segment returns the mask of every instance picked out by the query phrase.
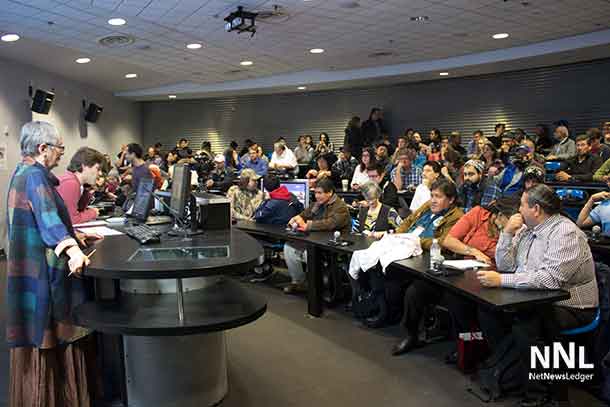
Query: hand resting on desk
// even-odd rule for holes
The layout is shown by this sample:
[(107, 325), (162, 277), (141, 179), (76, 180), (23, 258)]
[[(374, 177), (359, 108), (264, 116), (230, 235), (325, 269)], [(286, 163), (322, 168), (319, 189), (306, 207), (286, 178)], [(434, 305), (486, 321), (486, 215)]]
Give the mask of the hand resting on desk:
[(477, 278), (483, 287), (500, 287), (501, 283), (501, 274), (495, 271), (481, 270), (477, 272)]

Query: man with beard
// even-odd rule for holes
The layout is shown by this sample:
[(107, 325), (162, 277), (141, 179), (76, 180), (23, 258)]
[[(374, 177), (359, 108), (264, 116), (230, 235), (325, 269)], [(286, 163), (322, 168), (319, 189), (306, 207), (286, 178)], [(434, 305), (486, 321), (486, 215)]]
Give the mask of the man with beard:
[(464, 182), (458, 189), (458, 199), (463, 207), (465, 213), (475, 206), (487, 206), (492, 202), (499, 198), (501, 191), (493, 180), (484, 176), (484, 172), (485, 166), (483, 162), (478, 160), (469, 160), (464, 165), (463, 170)]

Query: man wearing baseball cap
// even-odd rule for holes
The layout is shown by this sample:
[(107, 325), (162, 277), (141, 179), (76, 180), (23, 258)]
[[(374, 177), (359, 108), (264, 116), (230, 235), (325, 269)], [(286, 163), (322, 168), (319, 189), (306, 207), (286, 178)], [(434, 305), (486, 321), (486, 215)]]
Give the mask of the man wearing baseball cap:
[(208, 180), (206, 182), (206, 188), (209, 190), (218, 190), (226, 193), (231, 186), (235, 178), (235, 174), (233, 169), (225, 166), (225, 157), (221, 154), (219, 154), (214, 157), (214, 169), (210, 171)]

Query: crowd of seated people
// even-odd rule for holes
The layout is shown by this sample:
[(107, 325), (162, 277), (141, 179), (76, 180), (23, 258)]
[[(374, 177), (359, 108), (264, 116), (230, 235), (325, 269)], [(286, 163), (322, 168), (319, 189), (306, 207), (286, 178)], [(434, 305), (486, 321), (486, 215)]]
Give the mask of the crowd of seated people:
[[(143, 177), (153, 177), (156, 186), (170, 187), (174, 165), (189, 164), (193, 187), (226, 194), (231, 203), (231, 214), (234, 219), (288, 226), (299, 231), (353, 231), (380, 240), (390, 231), (396, 234), (417, 234), (422, 250), (428, 250), (436, 238), (445, 254), (475, 259), (490, 265), (491, 271), (478, 271), (478, 279), (483, 287), (564, 289), (573, 293), (573, 299), (542, 308), (534, 315), (500, 315), (421, 280), (409, 281), (404, 292), (402, 320), (405, 336), (391, 351), (396, 355), (406, 353), (420, 345), (417, 335), (425, 307), (443, 302), (448, 305), (455, 334), (477, 323), (494, 350), (512, 326), (518, 346), (524, 353), (533, 335), (544, 334), (549, 337), (564, 328), (586, 323), (592, 319), (598, 304), (592, 255), (581, 230), (600, 224), (603, 235), (610, 236), (610, 140), (610, 122), (576, 135), (564, 120), (551, 127), (539, 124), (531, 135), (520, 129), (510, 131), (500, 122), (489, 135), (479, 129), (472, 133), (472, 141), (462, 144), (462, 134), (454, 131), (445, 135), (435, 128), (423, 133), (409, 128), (392, 143), (381, 109), (374, 108), (364, 122), (354, 115), (346, 126), (343, 146), (338, 147), (326, 133), (320, 133), (316, 143), (310, 135), (301, 135), (293, 150), (281, 136), (275, 141), (268, 157), (260, 144), (248, 139), (241, 148), (234, 140), (225, 151), (214, 152), (210, 143), (204, 142), (198, 151), (191, 150), (188, 139), (182, 139), (169, 151), (162, 153), (162, 145), (156, 144), (146, 149), (135, 143), (122, 146), (115, 162), (93, 149), (81, 149), (73, 157), (67, 172), (60, 179), (59, 191), (66, 203), (74, 223), (96, 219), (96, 210), (86, 208), (91, 196), (118, 201), (125, 194), (136, 190)], [(554, 190), (544, 184), (549, 180), (577, 187), (579, 183), (604, 182), (599, 192), (588, 195), (575, 222), (560, 214), (560, 201)], [(288, 295), (306, 291), (307, 257), (304, 244), (289, 242), (284, 245), (283, 254), (291, 281), (284, 290)], [(314, 198), (309, 208), (305, 208), (281, 183), (282, 178), (299, 175), (308, 180)], [(363, 197), (347, 205), (338, 191), (344, 182)], [(362, 289), (357, 278), (349, 276), (353, 295)], [(557, 170), (547, 174), (548, 162), (557, 162)], [(407, 204), (400, 199), (409, 196)]]

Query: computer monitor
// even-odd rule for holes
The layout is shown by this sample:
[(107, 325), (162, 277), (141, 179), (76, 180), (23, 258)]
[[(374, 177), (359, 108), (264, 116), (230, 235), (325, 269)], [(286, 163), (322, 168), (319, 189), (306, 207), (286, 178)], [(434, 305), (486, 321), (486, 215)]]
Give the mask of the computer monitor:
[(173, 173), (170, 206), (172, 210), (172, 215), (181, 219), (185, 216), (185, 209), (190, 199), (191, 190), (190, 183), (191, 174), (189, 165), (178, 164), (174, 166)]
[(152, 204), (154, 188), (154, 180), (151, 178), (145, 178), (140, 181), (133, 204), (131, 211), (131, 215), (138, 221), (145, 222), (152, 208)]
[(280, 185), (285, 186), (287, 190), (296, 196), (299, 201), (303, 204), (305, 208), (309, 208), (310, 193), (308, 179), (293, 179), (291, 180), (281, 181)]

